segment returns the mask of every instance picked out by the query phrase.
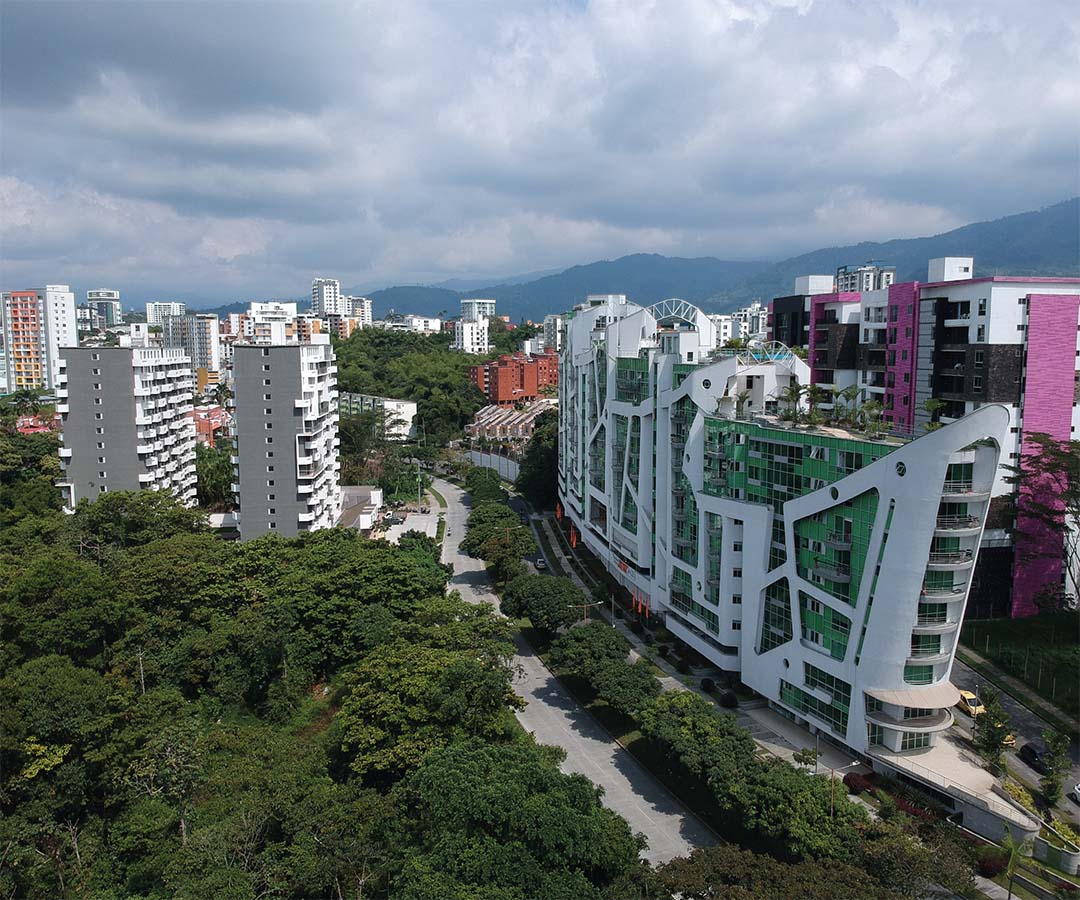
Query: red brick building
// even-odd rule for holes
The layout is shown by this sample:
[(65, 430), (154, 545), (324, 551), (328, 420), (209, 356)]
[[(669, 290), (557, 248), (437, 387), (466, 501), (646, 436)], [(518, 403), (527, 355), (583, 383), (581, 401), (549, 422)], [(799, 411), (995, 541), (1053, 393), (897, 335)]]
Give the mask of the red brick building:
[(469, 368), (469, 381), (488, 397), (489, 404), (506, 405), (538, 399), (541, 389), (558, 385), (558, 367), (557, 354), (553, 351), (531, 356), (520, 353), (502, 356), (496, 360)]

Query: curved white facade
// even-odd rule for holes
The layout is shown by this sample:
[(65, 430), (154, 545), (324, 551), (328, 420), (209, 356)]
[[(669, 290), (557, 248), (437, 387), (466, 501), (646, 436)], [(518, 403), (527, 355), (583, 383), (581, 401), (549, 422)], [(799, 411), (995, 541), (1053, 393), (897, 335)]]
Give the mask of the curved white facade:
[(1010, 423), (1007, 410), (989, 405), (957, 422), (907, 443), (827, 427), (805, 428), (780, 421), (791, 386), (810, 383), (808, 365), (781, 345), (760, 345), (748, 351), (717, 350), (715, 324), (695, 307), (675, 299), (645, 310), (618, 297), (593, 298), (568, 317), (560, 362), (560, 441), (559, 492), (563, 508), (589, 548), (674, 634), (796, 718), (818, 727), (856, 751), (881, 758), (929, 747), (950, 724), (957, 693), (948, 679), (998, 459)]

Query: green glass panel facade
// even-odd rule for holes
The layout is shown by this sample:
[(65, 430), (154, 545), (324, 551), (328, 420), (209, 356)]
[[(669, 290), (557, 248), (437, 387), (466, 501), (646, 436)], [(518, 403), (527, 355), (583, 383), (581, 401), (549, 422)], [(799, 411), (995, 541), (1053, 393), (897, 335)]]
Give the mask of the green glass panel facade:
[(794, 529), (797, 549), (797, 570), (800, 577), (816, 584), (837, 599), (854, 606), (858, 598), (878, 504), (878, 492), (874, 490), (863, 493), (847, 502), (829, 508), (797, 522)]
[(844, 660), (851, 630), (851, 619), (801, 591), (799, 595), (802, 638), (820, 647), (837, 660)]
[(637, 404), (643, 402), (648, 396), (649, 390), (649, 363), (647, 358), (617, 358), (616, 363), (616, 400)]
[(790, 591), (787, 579), (782, 579), (766, 587), (761, 628), (758, 644), (758, 653), (764, 653), (791, 640), (793, 635)]

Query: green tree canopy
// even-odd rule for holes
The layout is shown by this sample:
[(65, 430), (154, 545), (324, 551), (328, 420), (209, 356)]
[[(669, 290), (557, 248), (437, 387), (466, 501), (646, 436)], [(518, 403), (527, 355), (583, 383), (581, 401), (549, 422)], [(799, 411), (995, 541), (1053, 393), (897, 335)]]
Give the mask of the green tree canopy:
[(581, 591), (570, 579), (538, 575), (523, 575), (510, 582), (502, 595), (500, 607), (504, 613), (512, 618), (526, 617), (539, 629), (552, 633), (573, 623), (580, 615), (581, 605), (586, 598)]
[(591, 680), (596, 672), (613, 662), (625, 662), (629, 649), (626, 639), (621, 636), (617, 630), (602, 622), (594, 621), (571, 628), (552, 642), (549, 660), (554, 667)]

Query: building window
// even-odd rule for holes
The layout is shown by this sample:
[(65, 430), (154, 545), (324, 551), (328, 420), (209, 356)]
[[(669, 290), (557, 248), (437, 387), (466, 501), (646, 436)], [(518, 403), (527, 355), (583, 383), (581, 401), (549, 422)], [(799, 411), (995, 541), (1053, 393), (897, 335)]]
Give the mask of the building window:
[(98, 442), (97, 445), (97, 449), (105, 449), (105, 443), (103, 442)]
[(104, 471), (99, 471), (99, 477), (103, 479), (107, 477), (107, 473)]
[(92, 354), (91, 355), (91, 359), (96, 361), (101, 359), (100, 358), (100, 354), (94, 353)]
[(901, 751), (904, 751), (928, 747), (930, 743), (930, 735), (927, 733), (906, 733), (902, 735), (901, 747)]
[[(267, 394), (263, 394), (263, 400), (269, 400), (271, 395)], [(268, 413), (271, 410), (267, 410)]]
[(269, 522), (267, 526), (271, 529), (276, 529), (276, 523), (274, 522)]
[(987, 302), (985, 298), (980, 298), (978, 301), (978, 310), (977, 314), (981, 316), (986, 315), (986, 304)]
[[(268, 473), (269, 472), (273, 472), (274, 470), (274, 466), (269, 464), (266, 468)], [(272, 454), (268, 454), (268, 456), (272, 456)], [(272, 481), (271, 484), (273, 483)]]
[(105, 457), (99, 457), (98, 460), (99, 464), (103, 464), (107, 461)]
[(93, 385), (93, 389), (96, 390), (101, 390), (102, 386), (101, 383), (94, 383)]
[(105, 434), (104, 433), (104, 428), (100, 427), (99, 427), (95, 429), (96, 434), (101, 435)]
[(96, 396), (93, 400), (94, 405), (102, 405), (102, 398)]
[[(273, 458), (275, 452), (271, 451), (266, 452), (266, 456), (269, 460), (269, 458)], [(268, 443), (270, 440), (272, 439), (268, 439)]]
[(732, 625), (732, 631), (741, 631), (741, 620), (733, 620)]
[(732, 572), (733, 578), (742, 578), (742, 568), (735, 568)]
[(734, 542), (732, 548), (733, 552), (742, 552), (743, 546), (741, 542)]
[(263, 382), (263, 386), (270, 386), (270, 382), (271, 383), (269, 379), (264, 379)]
[(101, 374), (101, 370), (98, 368), (93, 368), (92, 371), (92, 375), (98, 376)]
[(270, 370), (270, 365), (266, 364), (265, 363), (262, 367), (262, 371), (267, 372), (271, 371)]
[(980, 343), (985, 342), (985, 325), (978, 325), (977, 327), (976, 342)]
[(742, 605), (742, 594), (733, 594), (732, 597), (732, 603), (735, 605)]
[(273, 437), (266, 437), (265, 439), (265, 443), (270, 445), (273, 441)]
[(103, 414), (99, 412), (94, 414), (95, 415), (95, 419), (99, 420), (103, 419)]
[(268, 494), (267, 497), (268, 501), (273, 501), (277, 498), (275, 494)]
[(982, 368), (984, 364), (984, 351), (979, 350), (974, 352), (974, 366), (977, 368)]
[(276, 513), (276, 509), (274, 508), (268, 508), (268, 514), (271, 515), (275, 515)]
[(981, 376), (973, 376), (973, 391), (978, 392), (982, 392), (982, 380)]

